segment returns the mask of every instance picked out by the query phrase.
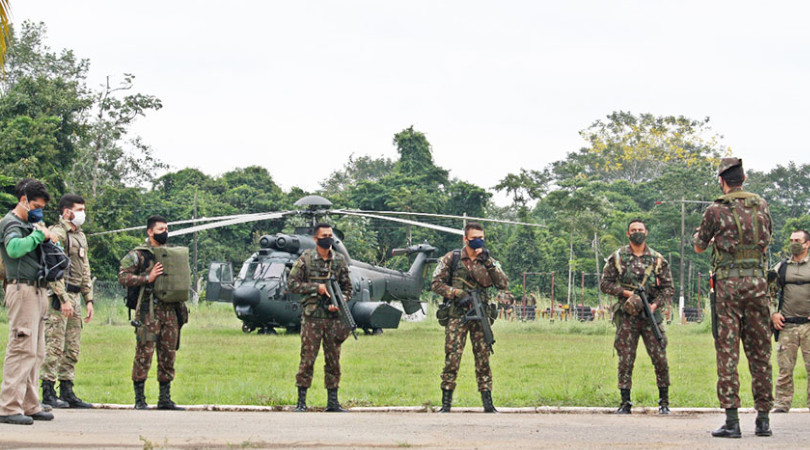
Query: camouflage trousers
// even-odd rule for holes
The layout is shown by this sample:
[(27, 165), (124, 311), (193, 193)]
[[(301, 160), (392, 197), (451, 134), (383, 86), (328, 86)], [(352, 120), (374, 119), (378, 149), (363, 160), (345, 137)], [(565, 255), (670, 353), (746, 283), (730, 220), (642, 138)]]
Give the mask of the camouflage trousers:
[(446, 333), (445, 346), (445, 365), (441, 377), (441, 390), (455, 390), (457, 376), (468, 334), (469, 332), (475, 363), (476, 378), (479, 391), (492, 391), (492, 374), (489, 362), (490, 352), (485, 342), (482, 327), (478, 321), (471, 321), (463, 323), (461, 319), (450, 319), (445, 329)]
[[(810, 323), (806, 324), (786, 324), (785, 328), (780, 331), (779, 340), (777, 344), (777, 360), (779, 367), (779, 375), (776, 382), (775, 391), (775, 407), (783, 407), (789, 409), (792, 404), (794, 389), (794, 382), (793, 375), (799, 349), (801, 349), (806, 371), (810, 375)], [(810, 407), (810, 383), (808, 383), (807, 407)]]
[(75, 366), (78, 361), (80, 350), (80, 340), (83, 323), (80, 297), (81, 293), (65, 293), (74, 310), (73, 316), (69, 318), (62, 314), (60, 310), (54, 309), (49, 305), (45, 321), (45, 333), (46, 355), (40, 371), (40, 379), (50, 381), (62, 380), (73, 381), (75, 376)]
[(146, 379), (151, 366), (153, 353), (157, 347), (158, 382), (171, 382), (174, 378), (175, 372), (174, 367), (179, 330), (175, 305), (159, 302), (154, 307), (154, 317), (150, 317), (148, 310), (138, 314), (138, 318), (141, 322), (140, 326), (136, 328), (136, 351), (133, 365), (132, 376), (132, 381), (142, 381)]
[(747, 277), (742, 279), (732, 278), (717, 281), (715, 286), (718, 336), (715, 342), (718, 380), (717, 385), (717, 395), (722, 408), (740, 408), (738, 367), (739, 357), (739, 345), (741, 340), (748, 362), (752, 380), (752, 388), (756, 411), (769, 411), (773, 405), (772, 385), (770, 312), (766, 295), (766, 283), (764, 278)]
[(640, 314), (635, 316), (629, 316), (624, 313), (622, 319), (618, 322), (614, 345), (619, 358), (618, 367), (618, 389), (632, 389), (632, 374), (637, 351), (639, 337), (641, 337), (653, 364), (656, 376), (656, 383), (658, 387), (666, 387), (670, 385), (669, 371), (666, 350), (668, 340), (661, 324), (656, 324), (662, 332), (664, 348), (658, 343), (648, 319)]
[(299, 370), (296, 376), (296, 386), (306, 388), (311, 387), (315, 362), (322, 342), (323, 346), (325, 364), (324, 368), (325, 384), (326, 389), (338, 389), (341, 375), (340, 360), (341, 344), (345, 340), (344, 327), (339, 319), (325, 318), (316, 318), (303, 316), (301, 328), (301, 345)]

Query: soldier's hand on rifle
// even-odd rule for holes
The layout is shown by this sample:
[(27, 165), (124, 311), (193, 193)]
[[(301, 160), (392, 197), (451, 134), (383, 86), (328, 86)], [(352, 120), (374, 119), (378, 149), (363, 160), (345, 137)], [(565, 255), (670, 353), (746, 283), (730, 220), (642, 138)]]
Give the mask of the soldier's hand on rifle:
[(338, 306), (330, 304), (327, 308), (329, 312), (338, 312), (339, 310)]
[(657, 304), (655, 303), (650, 303), (650, 312), (652, 312), (654, 313), (657, 308)]
[(330, 298), (332, 298), (331, 297), (328, 292), (327, 286), (325, 284), (321, 283), (322, 284), (318, 284), (318, 294), (321, 295), (325, 295)]
[(65, 316), (65, 317), (70, 318), (73, 316), (74, 312), (72, 305), (69, 301), (68, 301), (61, 303), (60, 308), (61, 313)]
[(782, 330), (784, 327), (785, 321), (784, 323), (785, 318), (783, 314), (777, 312), (772, 315), (772, 321), (775, 329), (778, 330)]
[(457, 305), (460, 307), (465, 308), (469, 306), (471, 302), (471, 298), (470, 294), (465, 294), (464, 296), (457, 300)]
[(163, 274), (163, 267), (162, 263), (158, 262), (152, 268), (149, 273), (148, 278), (148, 282), (150, 283), (154, 283), (155, 279), (159, 276)]

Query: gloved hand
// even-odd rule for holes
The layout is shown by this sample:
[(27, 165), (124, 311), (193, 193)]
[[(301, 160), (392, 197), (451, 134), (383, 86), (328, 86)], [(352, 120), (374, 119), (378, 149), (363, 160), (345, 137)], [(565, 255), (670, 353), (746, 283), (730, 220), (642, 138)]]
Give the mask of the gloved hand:
[(638, 294), (634, 294), (626, 300), (623, 306), (624, 312), (629, 315), (634, 316), (639, 314), (643, 306), (643, 303), (641, 298)]
[(489, 250), (485, 248), (486, 249), (483, 249), (479, 256), (479, 257), (481, 261), (485, 266), (485, 267), (489, 268), (493, 267), (493, 262), (490, 258), (490, 254)]
[(456, 302), (457, 305), (462, 308), (466, 308), (470, 305), (472, 300), (470, 294), (466, 293), (463, 297), (457, 299)]

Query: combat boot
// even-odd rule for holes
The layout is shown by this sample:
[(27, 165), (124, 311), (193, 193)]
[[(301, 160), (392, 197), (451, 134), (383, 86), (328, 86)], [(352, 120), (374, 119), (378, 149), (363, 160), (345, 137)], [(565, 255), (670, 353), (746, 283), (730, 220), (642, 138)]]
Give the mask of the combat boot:
[(327, 391), (328, 395), (327, 404), (325, 411), (328, 412), (349, 412), (342, 407), (338, 401), (338, 389), (328, 389)]
[(738, 408), (726, 408), (726, 422), (718, 429), (712, 432), (712, 437), (733, 438), (741, 438), (741, 432), (739, 424)]
[(452, 404), (453, 390), (447, 389), (442, 389), (442, 406), (439, 411), (441, 413), (450, 413)]
[(615, 412), (615, 414), (631, 414), (631, 410), (632, 404), (630, 400), (630, 389), (620, 389), (621, 399), (621, 403), (619, 407)]
[(307, 407), (306, 403), (307, 387), (298, 387), (298, 401), (295, 409), (293, 410), (296, 412), (307, 412)]
[(84, 402), (74, 394), (73, 389), (73, 381), (67, 380), (60, 380), (60, 397), (63, 401), (67, 402), (70, 408), (80, 408), (89, 409), (93, 408), (92, 404)]
[(772, 431), (769, 425), (769, 417), (767, 412), (759, 412), (757, 417), (755, 421), (755, 435), (765, 437), (772, 436)]
[(135, 403), (134, 408), (137, 410), (143, 410), (149, 408), (145, 400), (145, 395), (144, 391), (145, 385), (145, 379), (140, 381), (133, 381), (135, 396)]
[(668, 394), (668, 387), (659, 387), (659, 415), (668, 415), (670, 414)]
[(491, 395), (491, 391), (486, 390), (481, 392), (482, 401), (483, 405), (483, 409), (485, 413), (496, 413), (498, 412), (493, 404)]
[(54, 386), (55, 382), (54, 381), (42, 380), (42, 404), (57, 408), (68, 408), (69, 404), (57, 397)]
[(177, 406), (171, 399), (170, 390), (171, 382), (159, 382), (159, 399), (157, 405), (157, 409), (164, 410), (185, 410), (185, 408)]

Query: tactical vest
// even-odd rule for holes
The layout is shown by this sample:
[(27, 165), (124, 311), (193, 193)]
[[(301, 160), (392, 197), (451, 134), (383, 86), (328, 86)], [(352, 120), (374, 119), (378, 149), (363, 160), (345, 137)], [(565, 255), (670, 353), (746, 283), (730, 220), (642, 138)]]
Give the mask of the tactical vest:
[[(481, 299), (484, 304), (489, 304), (489, 296), (486, 288), (468, 280), (473, 278), (470, 274), (465, 264), (461, 263), (461, 253), (462, 249), (457, 249), (452, 252), (447, 284), (454, 288), (466, 291), (477, 289), (481, 289)], [(465, 313), (457, 307), (454, 301), (449, 302), (450, 308), (449, 314), (450, 318), (459, 318)]]
[(189, 261), (189, 249), (186, 247), (163, 246), (159, 247), (140, 246), (135, 249), (148, 252), (152, 254), (157, 262), (163, 264), (163, 274), (155, 279), (154, 285), (152, 291), (153, 295), (160, 300), (166, 303), (175, 303), (184, 302), (189, 299), (189, 293), (191, 286), (191, 273)]
[(649, 255), (640, 255), (646, 267), (643, 279), (639, 280), (632, 278), (622, 262), (623, 248), (618, 248), (614, 254), (614, 262), (618, 275), (618, 283), (627, 290), (634, 291), (640, 283), (647, 291), (651, 293), (651, 289), (657, 287), (657, 282), (664, 259), (662, 255), (648, 246)]
[[(758, 208), (762, 203), (762, 199), (756, 194), (743, 191), (734, 191), (720, 197), (715, 201), (727, 205), (731, 211), (738, 233), (739, 241), (734, 254), (718, 249), (717, 245), (713, 246), (712, 260), (716, 279), (721, 280), (733, 277), (764, 277), (766, 266), (765, 256), (758, 244), (763, 229), (758, 217)], [(752, 217), (753, 240), (747, 241), (744, 235), (739, 212), (739, 203), (736, 199), (744, 199), (744, 207)]]

